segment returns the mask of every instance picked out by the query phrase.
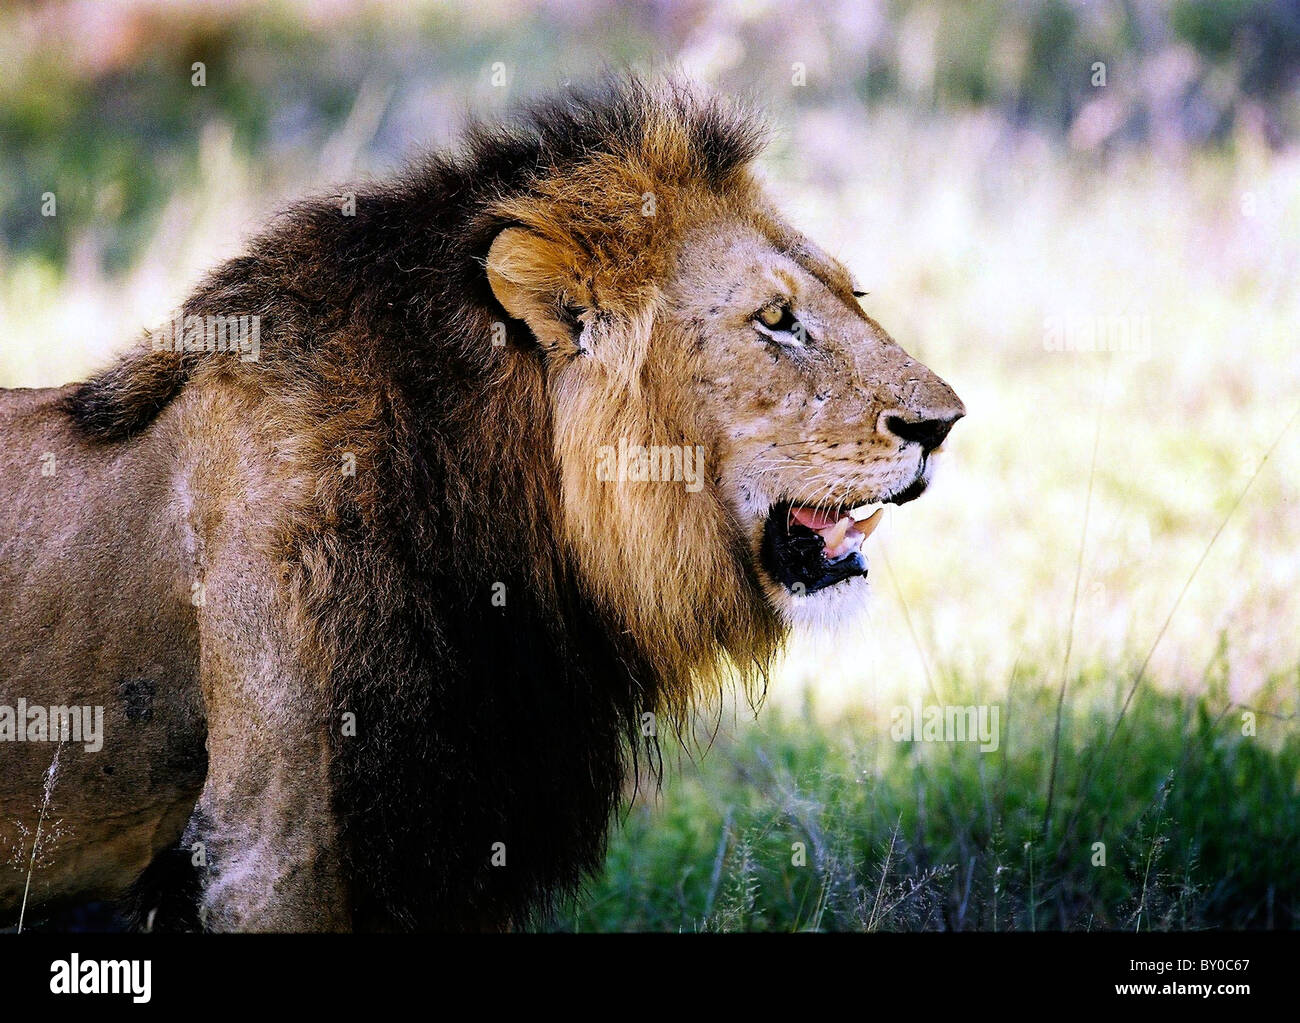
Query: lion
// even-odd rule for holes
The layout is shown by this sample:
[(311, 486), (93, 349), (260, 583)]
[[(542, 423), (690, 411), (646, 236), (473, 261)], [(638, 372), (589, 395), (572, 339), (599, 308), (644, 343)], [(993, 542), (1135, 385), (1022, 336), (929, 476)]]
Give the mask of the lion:
[[(867, 604), (866, 543), (886, 503), (905, 504), (927, 489), (939, 447), (965, 408), (948, 384), (905, 353), (867, 313), (846, 268), (790, 226), (766, 196), (753, 168), (766, 136), (757, 116), (681, 82), (623, 78), (528, 105), (496, 126), (474, 123), (458, 151), (427, 156), (394, 180), (299, 203), (193, 290), (177, 316), (92, 379), (57, 389), (4, 391), (0, 492), (0, 703), (0, 816), (4, 913), (84, 899), (122, 900), (138, 927), (160, 931), (501, 930), (535, 922), (599, 869), (628, 774), (657, 749), (650, 720), (681, 728), (698, 699), (726, 684), (758, 685), (791, 629), (849, 618)], [(33, 708), (101, 709), (101, 749), (36, 724)]]

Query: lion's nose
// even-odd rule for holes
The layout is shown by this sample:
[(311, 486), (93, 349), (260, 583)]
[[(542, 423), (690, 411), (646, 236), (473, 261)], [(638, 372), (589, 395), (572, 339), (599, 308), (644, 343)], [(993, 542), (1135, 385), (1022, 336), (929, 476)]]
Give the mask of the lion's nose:
[(964, 409), (933, 418), (906, 419), (897, 415), (888, 415), (884, 423), (889, 430), (904, 441), (919, 443), (927, 455), (943, 442), (956, 422), (964, 416)]

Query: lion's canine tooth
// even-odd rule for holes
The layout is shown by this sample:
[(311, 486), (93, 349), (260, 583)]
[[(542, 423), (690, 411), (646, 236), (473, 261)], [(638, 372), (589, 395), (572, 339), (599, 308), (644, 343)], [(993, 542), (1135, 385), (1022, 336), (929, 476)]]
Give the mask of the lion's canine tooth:
[(882, 518), (883, 512), (883, 507), (878, 507), (876, 511), (868, 518), (858, 522), (856, 528), (861, 532), (864, 539), (870, 536), (878, 526)]
[(828, 531), (822, 534), (825, 547), (829, 550), (837, 548), (845, 537), (852, 523), (848, 516), (843, 516)]
[(860, 522), (880, 510), (884, 506), (874, 503), (867, 503), (854, 508), (849, 511), (848, 515), (856, 521)]

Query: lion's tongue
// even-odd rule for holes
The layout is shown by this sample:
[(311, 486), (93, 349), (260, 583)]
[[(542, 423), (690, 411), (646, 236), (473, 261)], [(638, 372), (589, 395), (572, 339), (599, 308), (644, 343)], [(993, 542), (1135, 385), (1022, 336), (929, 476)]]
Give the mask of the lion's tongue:
[[(821, 510), (802, 506), (794, 505), (791, 509), (791, 513), (794, 519), (807, 528), (820, 532), (835, 525), (840, 519)], [(850, 518), (846, 515), (841, 518)]]
[(819, 534), (823, 540), (825, 557), (830, 561), (834, 561), (858, 550), (863, 540), (875, 530), (880, 518), (881, 509), (859, 523), (848, 514), (836, 517), (818, 509), (795, 505), (791, 507), (791, 517), (805, 527)]

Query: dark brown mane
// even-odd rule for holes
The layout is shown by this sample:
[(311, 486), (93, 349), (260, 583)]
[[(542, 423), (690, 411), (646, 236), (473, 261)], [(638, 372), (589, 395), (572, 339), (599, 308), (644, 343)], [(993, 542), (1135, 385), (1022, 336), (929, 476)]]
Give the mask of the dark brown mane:
[[(655, 160), (646, 143), (656, 126), (671, 125), (689, 157), (683, 165), (657, 168), (672, 178), (690, 177), (717, 189), (751, 162), (763, 146), (764, 130), (754, 115), (674, 81), (652, 85), (632, 77), (611, 77), (596, 85), (580, 87), (522, 106), (501, 123), (474, 122), (466, 129), (460, 150), (429, 153), (391, 182), (303, 202), (285, 211), (272, 229), (255, 239), (247, 255), (234, 259), (207, 277), (183, 305), (184, 315), (279, 314), (285, 305), (335, 316), (390, 318), (392, 309), (401, 309), (409, 325), (461, 333), (463, 345), (477, 346), (484, 312), (497, 312), (481, 266), (489, 243), (505, 222), (493, 210), (512, 200), (527, 199), (596, 156)], [(112, 441), (139, 432), (173, 399), (204, 359), (152, 351), (147, 342), (77, 388), (66, 405), (71, 417), (89, 436)], [(302, 356), (289, 350), (297, 340), (282, 330), (267, 347), (267, 358)], [(346, 194), (355, 194), (355, 216), (341, 214)]]
[[(559, 533), (559, 486), (544, 365), (526, 328), (512, 320), (504, 348), (491, 345), (493, 323), (505, 319), (486, 282), (482, 261), (494, 234), (509, 223), (501, 204), (541, 196), (594, 157), (661, 169), (664, 187), (721, 188), (754, 157), (762, 136), (752, 120), (678, 86), (655, 88), (625, 79), (532, 106), (501, 127), (473, 126), (460, 153), (428, 156), (391, 184), (358, 189), (354, 216), (342, 215), (343, 196), (311, 200), (289, 210), (240, 257), (213, 272), (184, 304), (185, 316), (260, 316), (262, 349), (255, 363), (226, 352), (156, 351), (150, 341), (75, 391), (64, 407), (87, 436), (112, 444), (151, 429), (165, 408), (197, 430), (219, 404), (283, 465), (282, 496), (255, 510), (265, 522), (267, 553), (286, 570), (297, 620), (287, 623), (329, 691), (335, 721), (355, 714), (356, 738), (331, 732), (335, 800), (354, 888), (354, 926), (485, 928), (524, 922), (600, 867), (606, 832), (637, 750), (657, 756), (655, 740), (642, 734), (643, 714), (682, 718), (694, 665), (668, 665), (628, 637), (621, 621), (593, 598)], [(773, 616), (739, 626), (703, 624), (702, 644), (744, 650), (743, 672), (760, 671), (780, 635)], [(185, 841), (204, 840), (205, 822), (197, 816)], [(491, 865), (495, 843), (503, 843), (506, 866)], [(355, 459), (355, 476), (340, 471), (343, 456)], [(599, 230), (599, 209), (586, 229)]]

